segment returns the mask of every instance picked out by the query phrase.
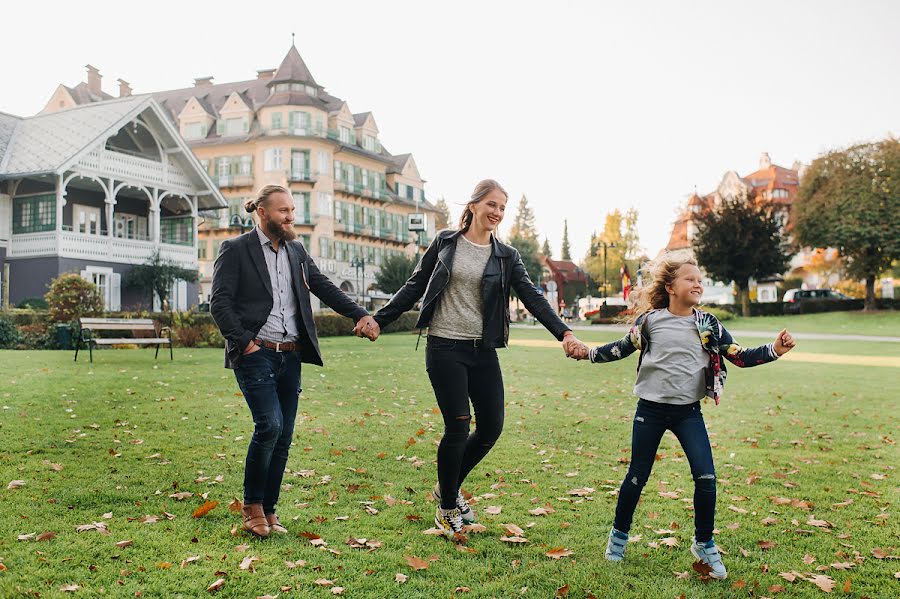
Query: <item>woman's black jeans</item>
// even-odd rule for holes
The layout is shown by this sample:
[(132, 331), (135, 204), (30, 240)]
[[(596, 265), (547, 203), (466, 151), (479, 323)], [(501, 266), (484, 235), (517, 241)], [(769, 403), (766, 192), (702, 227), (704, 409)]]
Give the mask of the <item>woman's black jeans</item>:
[(262, 503), (265, 514), (274, 513), (279, 494), (293, 433), (301, 384), (301, 373), (300, 352), (279, 352), (266, 348), (262, 348), (243, 357), (235, 372), (235, 376), (253, 417), (255, 428), (246, 454), (244, 480), (244, 504)]
[[(480, 347), (480, 342), (456, 340), (428, 336), (426, 352), (426, 368), (444, 420), (445, 431), (437, 453), (438, 473), (442, 509), (455, 508), (458, 490), (469, 473), (489, 452), (501, 434), (504, 420), (504, 393), (502, 377), (496, 349)], [(475, 414), (476, 426), (474, 432), (469, 433), (471, 417), (470, 400)]]
[(614, 525), (617, 530), (627, 533), (630, 529), (633, 515), (642, 491), (649, 477), (661, 439), (666, 430), (671, 430), (678, 439), (689, 462), (694, 481), (695, 536), (697, 541), (704, 542), (711, 539), (714, 526), (716, 495), (716, 479), (711, 448), (699, 401), (688, 405), (665, 404), (639, 399), (633, 423), (631, 463), (627, 474), (621, 486), (616, 509)]

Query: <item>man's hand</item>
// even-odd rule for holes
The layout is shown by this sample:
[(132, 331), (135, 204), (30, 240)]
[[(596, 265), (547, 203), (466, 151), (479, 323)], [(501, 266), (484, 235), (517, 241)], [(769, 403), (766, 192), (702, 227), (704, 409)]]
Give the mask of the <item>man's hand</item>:
[(242, 355), (246, 356), (256, 352), (262, 349), (252, 339), (248, 344), (243, 350)]
[(359, 337), (365, 337), (374, 342), (380, 334), (380, 327), (371, 315), (367, 315), (359, 320), (353, 330), (354, 334)]
[(567, 332), (564, 337), (562, 344), (565, 353), (567, 357), (579, 360), (587, 359), (589, 350), (586, 344), (585, 344), (576, 338), (573, 333)]
[(795, 342), (793, 338), (787, 330), (788, 329), (783, 329), (778, 335), (774, 344), (774, 352), (780, 357), (795, 347)]

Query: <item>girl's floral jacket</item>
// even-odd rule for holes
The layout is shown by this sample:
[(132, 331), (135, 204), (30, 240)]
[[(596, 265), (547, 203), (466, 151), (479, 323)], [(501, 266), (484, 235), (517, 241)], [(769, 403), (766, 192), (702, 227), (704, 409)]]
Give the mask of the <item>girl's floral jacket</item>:
[[(721, 358), (724, 357), (738, 367), (750, 367), (774, 361), (778, 358), (774, 350), (774, 343), (752, 348), (743, 348), (735, 342), (731, 335), (713, 315), (698, 309), (693, 310), (700, 343), (709, 356), (709, 363), (705, 371), (706, 381), (706, 395), (719, 403), (727, 375), (726, 367)], [(652, 310), (638, 316), (628, 334), (621, 339), (590, 350), (589, 358), (592, 363), (609, 362), (625, 358), (638, 349), (640, 352), (637, 368), (639, 370), (644, 353), (650, 350), (651, 341), (647, 321), (649, 315), (660, 310)]]

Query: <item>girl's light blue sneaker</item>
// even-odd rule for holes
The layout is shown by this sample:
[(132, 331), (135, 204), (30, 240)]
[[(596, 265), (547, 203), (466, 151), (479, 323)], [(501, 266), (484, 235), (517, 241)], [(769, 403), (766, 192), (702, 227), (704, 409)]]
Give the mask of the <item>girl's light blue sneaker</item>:
[(727, 572), (718, 549), (713, 538), (704, 543), (698, 542), (694, 539), (691, 546), (691, 552), (697, 559), (708, 565), (711, 569), (709, 575), (714, 578), (722, 580), (727, 578)]
[(629, 535), (618, 530), (612, 527), (609, 533), (605, 555), (607, 560), (612, 561), (622, 561), (624, 558), (624, 553), (629, 539)]

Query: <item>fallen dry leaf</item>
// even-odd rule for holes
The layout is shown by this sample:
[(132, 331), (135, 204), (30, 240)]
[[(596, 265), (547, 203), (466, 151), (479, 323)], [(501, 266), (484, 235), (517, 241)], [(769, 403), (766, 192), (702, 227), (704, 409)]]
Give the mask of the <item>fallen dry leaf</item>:
[(767, 550), (775, 547), (776, 543), (772, 541), (768, 540), (761, 540), (757, 542), (757, 544), (761, 550)]
[(682, 572), (673, 572), (674, 576), (678, 579), (682, 580), (691, 578), (690, 577), (690, 573), (689, 571), (686, 571)]
[(26, 484), (24, 480), (13, 480), (8, 484), (7, 489), (10, 490), (20, 488)]
[(331, 588), (331, 593), (334, 595), (342, 595), (344, 591), (344, 587), (336, 586), (335, 586)]
[(793, 582), (799, 578), (803, 578), (800, 573), (793, 571), (788, 572), (782, 572), (777, 574), (789, 582)]
[(204, 516), (217, 506), (219, 502), (214, 500), (207, 500), (192, 513), (192, 518), (199, 518)]
[(330, 580), (323, 578), (322, 578), (315, 580), (314, 583), (319, 586), (329, 586), (329, 587), (334, 585), (334, 582)]
[(692, 563), (692, 569), (696, 572), (702, 576), (708, 576), (713, 571), (710, 565), (700, 560), (697, 560)]
[(29, 533), (17, 535), (17, 540), (20, 541), (28, 541), (33, 540), (36, 534), (36, 533), (31, 532), (33, 533)]
[(76, 584), (66, 584), (68, 585), (63, 585), (59, 587), (59, 590), (63, 592), (74, 592), (80, 589), (80, 586)]
[(485, 508), (484, 512), (489, 515), (498, 515), (502, 512), (502, 507), (500, 506), (487, 506), (489, 507)]
[(568, 595), (570, 588), (569, 584), (566, 584), (556, 589), (555, 597), (563, 597)]
[(255, 567), (253, 565), (254, 562), (259, 561), (260, 558), (257, 556), (247, 556), (242, 559), (239, 565), (239, 570), (251, 571), (255, 571)]
[(213, 593), (221, 589), (225, 582), (225, 578), (219, 578), (212, 583), (206, 588), (207, 592)]
[(584, 497), (593, 494), (595, 491), (595, 489), (590, 487), (585, 487), (581, 488), (578, 488), (568, 491), (568, 494), (573, 496)]
[(501, 525), (512, 535), (517, 536), (524, 536), (524, 531), (519, 526), (509, 523), (511, 524), (505, 524)]
[(557, 547), (559, 548), (554, 548), (544, 554), (553, 559), (557, 560), (570, 555), (573, 555), (574, 552), (564, 547)]
[(394, 578), (397, 583), (404, 583), (408, 580), (408, 576), (402, 573), (396, 573)]
[(829, 593), (834, 589), (836, 583), (831, 577), (824, 575), (813, 575), (806, 579), (806, 580), (812, 583), (818, 587), (824, 592)]
[(243, 507), (243, 502), (235, 497), (232, 502), (229, 503), (228, 507), (230, 512), (235, 513), (239, 513)]
[(813, 556), (807, 553), (803, 558), (803, 562), (807, 564), (811, 564), (815, 562), (816, 558)]
[(407, 564), (415, 570), (425, 570), (430, 566), (429, 562), (423, 559), (416, 556), (405, 556)]
[(528, 539), (523, 537), (517, 536), (501, 536), (499, 541), (512, 544), (516, 544), (527, 543)]
[(191, 492), (179, 492), (168, 495), (169, 497), (175, 499), (176, 501), (180, 501), (193, 496), (194, 494)]
[(181, 569), (185, 568), (186, 565), (199, 561), (202, 557), (198, 555), (196, 556), (189, 556), (189, 557), (182, 560), (180, 567)]
[(133, 545), (133, 540), (124, 540), (117, 542), (115, 545), (120, 548), (125, 548)]

